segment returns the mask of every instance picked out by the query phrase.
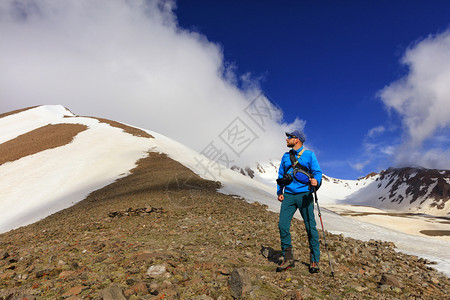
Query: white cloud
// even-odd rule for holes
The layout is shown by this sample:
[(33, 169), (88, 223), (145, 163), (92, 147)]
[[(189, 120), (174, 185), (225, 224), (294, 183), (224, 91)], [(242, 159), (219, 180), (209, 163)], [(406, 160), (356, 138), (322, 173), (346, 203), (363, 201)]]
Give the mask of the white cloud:
[(370, 138), (373, 138), (380, 134), (384, 133), (386, 129), (385, 128), (385, 127), (381, 125), (376, 127), (375, 127), (369, 130), (368, 134), (366, 135)]
[(450, 29), (442, 33), (431, 36), (415, 44), (406, 51), (402, 61), (409, 69), (408, 74), (404, 77), (384, 88), (380, 93), (381, 99), (388, 108), (394, 110), (401, 116), (403, 125), (405, 131), (403, 144), (396, 151), (396, 160), (399, 165), (419, 164), (427, 168), (450, 169), (448, 156), (449, 149), (429, 148), (426, 142), (434, 137), (437, 131), (450, 127)]
[(11, 0), (0, 2), (0, 86), (1, 112), (38, 104), (62, 104), (77, 114), (105, 117), (149, 129), (171, 137), (201, 152), (212, 141), (232, 157), (233, 151), (218, 136), (238, 117), (257, 137), (247, 149), (232, 159), (258, 159), (270, 157), (279, 158), (284, 150), (284, 131), (296, 127), (304, 128), (304, 122), (298, 119), (292, 124), (282, 124), (282, 111), (260, 97), (256, 104), (267, 112), (258, 116), (244, 113), (246, 109), (260, 92), (257, 80), (247, 74), (241, 77), (235, 74), (236, 67), (225, 63), (220, 45), (209, 42), (205, 36), (179, 28), (174, 11), (175, 1), (76, 0), (68, 1), (38, 0)]
[(450, 169), (450, 149), (443, 150), (441, 149), (431, 149), (418, 157), (417, 160), (421, 166), (425, 167), (426, 168), (436, 168), (436, 167), (437, 166), (442, 166), (437, 168), (441, 169)]
[(369, 160), (365, 160), (367, 161), (355, 163), (351, 163), (350, 165), (353, 169), (357, 171), (362, 171), (371, 161)]
[(416, 166), (433, 169), (450, 169), (450, 149), (446, 149), (434, 148), (428, 150), (418, 151), (407, 147), (409, 146), (404, 146), (396, 149), (396, 156), (398, 160), (398, 167), (411, 166)]
[(380, 153), (390, 156), (393, 156), (395, 154), (396, 148), (395, 146), (387, 146), (383, 147), (380, 147), (379, 152), (380, 150)]

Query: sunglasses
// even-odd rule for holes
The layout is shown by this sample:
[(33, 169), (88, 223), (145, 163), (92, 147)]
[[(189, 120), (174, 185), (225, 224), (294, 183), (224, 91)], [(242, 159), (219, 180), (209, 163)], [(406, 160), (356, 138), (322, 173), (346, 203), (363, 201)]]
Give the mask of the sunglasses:
[(295, 136), (291, 135), (287, 135), (287, 138), (289, 139), (298, 138)]

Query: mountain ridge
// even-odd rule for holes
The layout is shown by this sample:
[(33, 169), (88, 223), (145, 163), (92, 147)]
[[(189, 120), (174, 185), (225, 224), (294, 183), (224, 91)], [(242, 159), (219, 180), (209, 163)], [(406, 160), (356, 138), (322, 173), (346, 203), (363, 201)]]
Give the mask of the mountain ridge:
[[(340, 185), (349, 191), (339, 198), (333, 204), (350, 204), (370, 206), (382, 209), (421, 213), (439, 216), (450, 216), (450, 203), (449, 199), (450, 189), (450, 170), (443, 170), (409, 167), (397, 168), (391, 167), (378, 173), (372, 172), (355, 180), (344, 180), (331, 177), (324, 174), (323, 179), (324, 183), (320, 190), (326, 190), (335, 185)], [(279, 164), (272, 162), (265, 164), (271, 166), (266, 169), (259, 162), (255, 168), (245, 168), (233, 167), (234, 170), (252, 178), (259, 179), (264, 182), (269, 183), (278, 176), (277, 172)], [(262, 180), (260, 176), (264, 176)]]
[[(370, 182), (365, 188), (361, 189), (345, 198), (344, 202), (348, 204), (359, 205), (365, 205), (388, 210), (420, 213), (437, 216), (450, 216), (450, 210), (449, 192), (450, 184), (450, 170), (442, 170), (419, 168), (405, 167), (403, 168), (390, 168), (381, 172), (377, 175), (370, 177)], [(367, 181), (362, 179), (361, 182)]]
[[(131, 173), (100, 189), (91, 192), (85, 200), (34, 223), (0, 235), (0, 298), (7, 299), (18, 297), (33, 299), (78, 298), (105, 299), (312, 299), (371, 297), (379, 299), (418, 297), (425, 299), (444, 297), (449, 291), (449, 279), (430, 267), (430, 261), (396, 252), (393, 243), (372, 240), (365, 242), (326, 233), (336, 278), (331, 278), (324, 253), (320, 273), (311, 276), (308, 272), (308, 246), (302, 221), (293, 219), (294, 253), (298, 262), (296, 267), (284, 273), (275, 272), (276, 265), (261, 254), (261, 244), (278, 249), (277, 215), (258, 203), (249, 203), (240, 198), (216, 193), (221, 183), (204, 180), (184, 166), (163, 154), (151, 152), (144, 158), (140, 159)], [(238, 270), (247, 278), (245, 291), (230, 284), (233, 271)], [(114, 294), (115, 298), (108, 298), (107, 294)]]
[[(297, 219), (293, 220), (294, 253), (298, 261), (296, 268), (284, 273), (274, 273), (276, 265), (260, 254), (261, 244), (278, 249), (277, 213), (269, 211), (267, 206), (246, 201), (242, 197), (218, 193), (226, 184), (202, 178), (181, 162), (175, 160), (172, 151), (183, 151), (183, 157), (193, 154), (176, 146), (166, 154), (162, 150), (171, 142), (156, 134), (151, 134), (151, 138), (137, 137), (93, 118), (64, 118), (64, 122), (87, 121), (90, 128), (76, 135), (71, 146), (81, 141), (84, 135), (94, 128), (106, 130), (95, 131), (95, 142), (113, 139), (112, 148), (122, 145), (122, 136), (145, 142), (135, 156), (134, 165), (99, 187), (93, 187), (83, 200), (51, 214), (40, 221), (0, 234), (0, 298), (8, 299), (18, 297), (31, 299), (78, 298), (104, 299), (109, 292), (130, 299), (224, 299), (239, 298), (230, 283), (233, 271), (243, 269), (251, 285), (242, 296), (246, 299), (358, 298), (363, 297), (382, 299), (403, 298), (416, 298), (431, 299), (449, 294), (449, 279), (431, 267), (429, 260), (397, 252), (393, 243), (374, 240), (362, 241), (327, 232), (331, 258), (335, 271), (335, 279), (330, 278), (326, 255), (323, 250), (320, 274), (312, 277), (306, 269), (309, 262), (307, 241), (302, 222)], [(46, 158), (55, 156), (56, 149), (43, 151), (0, 166), (25, 164), (47, 152)], [(63, 165), (81, 163), (77, 160), (67, 159), (58, 163), (56, 171), (61, 178)], [(33, 166), (22, 169), (20, 181), (24, 179)], [(223, 178), (228, 178), (235, 171), (223, 172)], [(138, 145), (129, 142), (127, 152)], [(58, 153), (67, 152), (66, 146), (61, 146)], [(156, 269), (164, 269), (160, 275), (151, 272)], [(91, 145), (86, 151), (98, 151)], [(39, 189), (49, 188), (41, 182)], [(11, 214), (14, 210), (8, 206), (7, 212)]]

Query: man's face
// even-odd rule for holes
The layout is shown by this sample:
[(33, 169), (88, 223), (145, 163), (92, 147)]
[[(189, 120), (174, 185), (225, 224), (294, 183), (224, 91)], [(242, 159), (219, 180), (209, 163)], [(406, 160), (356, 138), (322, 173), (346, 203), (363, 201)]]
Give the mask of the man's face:
[(298, 141), (298, 139), (296, 137), (292, 136), (287, 136), (286, 140), (287, 146), (291, 148), (295, 146), (295, 145)]

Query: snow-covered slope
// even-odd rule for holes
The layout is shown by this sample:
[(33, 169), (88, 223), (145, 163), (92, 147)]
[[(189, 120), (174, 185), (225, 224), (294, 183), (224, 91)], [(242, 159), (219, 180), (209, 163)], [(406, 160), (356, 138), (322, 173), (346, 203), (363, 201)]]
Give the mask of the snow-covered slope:
[(438, 170), (414, 168), (403, 168), (397, 169), (391, 168), (374, 176), (356, 181), (361, 187), (344, 197), (337, 200), (336, 203), (342, 204), (363, 205), (389, 210), (408, 212), (422, 213), (437, 216), (448, 216), (450, 213), (450, 203), (449, 199), (450, 185), (450, 170)]
[[(14, 228), (32, 223), (60, 210), (64, 209), (85, 198), (89, 193), (102, 187), (127, 174), (134, 167), (137, 160), (144, 157), (151, 146), (151, 139), (139, 137), (124, 133), (122, 129), (114, 127), (92, 118), (77, 117), (61, 106), (43, 106), (0, 118), (0, 143), (5, 143), (23, 134), (48, 124), (85, 124), (88, 129), (76, 135), (73, 141), (66, 145), (46, 150), (0, 165), (0, 232), (4, 232)], [(35, 143), (39, 142), (38, 136)]]
[[(221, 192), (245, 198), (249, 202), (257, 201), (268, 206), (271, 211), (279, 212), (279, 203), (276, 199), (275, 179), (277, 171), (276, 163), (259, 164), (259, 169), (266, 171), (253, 174), (256, 180), (229, 169), (211, 168), (215, 164), (191, 149), (169, 138), (148, 130), (140, 130), (152, 136), (145, 137), (128, 133), (122, 128), (104, 120), (76, 116), (62, 106), (42, 106), (6, 116), (0, 118), (0, 149), (25, 134), (29, 134), (46, 125), (82, 124), (88, 128), (78, 133), (71, 142), (51, 149), (47, 149), (1, 164), (0, 165), (0, 232), (4, 232), (36, 221), (84, 199), (90, 193), (128, 174), (135, 166), (137, 160), (146, 156), (148, 151), (160, 152), (181, 163), (206, 179), (220, 181), (222, 185)], [(374, 225), (343, 217), (322, 209), (323, 222), (327, 230), (366, 240), (374, 238), (393, 241), (401, 251), (422, 256), (438, 262), (437, 268), (450, 275), (450, 255), (447, 250), (450, 242), (404, 234)], [(376, 181), (375, 177), (357, 181), (343, 181), (336, 179), (326, 178), (319, 192), (320, 202), (325, 203), (334, 203), (354, 193), (365, 189)]]
[(118, 128), (94, 118), (78, 117), (62, 106), (42, 106), (0, 118), (0, 146), (4, 146), (19, 136), (49, 124), (83, 124), (89, 128), (77, 134), (71, 142), (62, 146), (38, 152), (0, 165), (0, 207), (5, 209), (0, 209), (0, 233), (15, 228), (32, 223), (82, 200), (90, 193), (128, 174), (135, 166), (137, 160), (146, 156), (148, 151), (161, 152), (178, 161), (206, 179), (220, 181), (223, 186), (221, 192), (245, 197), (250, 201), (257, 200), (275, 210), (279, 204), (274, 198), (275, 190), (271, 187), (228, 169), (218, 168), (211, 168), (205, 171), (205, 167), (215, 164), (193, 150), (175, 141), (157, 133), (146, 130), (153, 138), (148, 138), (131, 135)]

